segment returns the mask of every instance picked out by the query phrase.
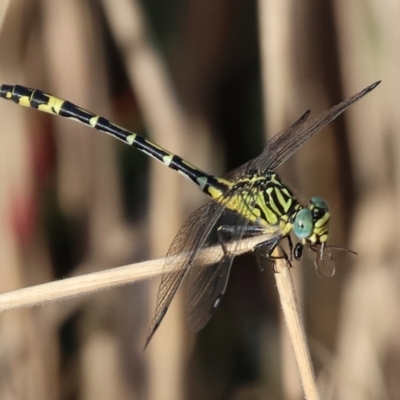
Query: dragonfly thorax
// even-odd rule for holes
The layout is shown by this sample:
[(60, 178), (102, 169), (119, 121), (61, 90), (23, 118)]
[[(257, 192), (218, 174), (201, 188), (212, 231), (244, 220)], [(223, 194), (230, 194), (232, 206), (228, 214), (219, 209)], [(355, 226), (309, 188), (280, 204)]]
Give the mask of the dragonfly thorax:
[(262, 173), (253, 171), (241, 179), (238, 184), (243, 184), (245, 189), (241, 191), (240, 196), (249, 207), (252, 213), (262, 225), (273, 226), (280, 226), (280, 230), (285, 236), (291, 229), (292, 224), (290, 223), (291, 217), (301, 209), (301, 206), (291, 191), (280, 178), (277, 173), (271, 170), (267, 170), (266, 173)]

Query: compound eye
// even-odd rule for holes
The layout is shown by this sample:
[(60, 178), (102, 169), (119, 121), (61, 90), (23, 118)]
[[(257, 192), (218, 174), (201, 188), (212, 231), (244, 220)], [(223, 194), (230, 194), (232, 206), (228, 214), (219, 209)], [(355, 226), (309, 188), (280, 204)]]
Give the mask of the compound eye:
[(317, 196), (315, 196), (311, 198), (310, 203), (314, 205), (315, 207), (325, 211), (328, 211), (328, 206), (324, 199), (321, 198)]
[(313, 218), (311, 210), (306, 207), (298, 212), (295, 218), (294, 225), (293, 229), (296, 236), (300, 239), (307, 239), (312, 235), (313, 231)]

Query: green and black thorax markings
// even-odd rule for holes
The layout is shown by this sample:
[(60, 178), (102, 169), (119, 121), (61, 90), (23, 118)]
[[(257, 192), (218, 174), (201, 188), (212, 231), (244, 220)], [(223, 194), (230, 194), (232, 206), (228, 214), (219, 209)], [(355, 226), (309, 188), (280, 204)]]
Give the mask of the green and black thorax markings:
[(247, 208), (252, 212), (254, 219), (260, 219), (259, 223), (268, 226), (274, 226), (278, 225), (283, 221), (288, 222), (288, 218), (294, 215), (302, 207), (297, 201), (294, 195), (275, 172), (271, 170), (267, 170), (265, 174), (261, 174), (256, 171), (251, 171), (246, 175), (238, 180), (238, 182), (233, 187), (240, 190), (240, 199), (247, 204)]
[[(290, 190), (274, 171), (291, 156), (307, 141), (350, 106), (375, 88), (381, 82), (377, 82), (314, 118), (309, 118), (309, 110), (305, 113), (291, 126), (275, 135), (268, 143), (259, 156), (220, 178), (202, 171), (186, 161), (142, 137), (116, 125), (105, 118), (94, 114), (66, 101), (40, 91), (20, 86), (0, 85), (0, 96), (21, 105), (75, 120), (106, 133), (134, 147), (180, 173), (195, 183), (201, 190), (212, 198), (210, 202), (190, 215), (179, 231), (170, 247), (165, 260), (161, 282), (157, 296), (156, 310), (146, 340), (146, 347), (161, 322), (184, 276), (190, 271), (187, 317), (190, 328), (196, 332), (203, 328), (216, 310), (226, 289), (233, 258), (240, 248), (239, 244), (243, 238), (264, 235), (263, 242), (255, 246), (254, 251), (261, 249), (267, 258), (271, 258), (273, 251), (284, 238), (288, 238), (290, 251), (288, 263), (292, 256), (297, 260), (301, 258), (304, 246), (308, 245), (315, 254), (314, 265), (330, 276), (334, 273), (335, 267), (328, 244), (330, 213), (327, 203), (319, 197), (312, 197), (308, 205), (301, 205)], [(293, 231), (298, 240), (293, 250), (289, 234)], [(199, 256), (204, 249), (205, 255)]]

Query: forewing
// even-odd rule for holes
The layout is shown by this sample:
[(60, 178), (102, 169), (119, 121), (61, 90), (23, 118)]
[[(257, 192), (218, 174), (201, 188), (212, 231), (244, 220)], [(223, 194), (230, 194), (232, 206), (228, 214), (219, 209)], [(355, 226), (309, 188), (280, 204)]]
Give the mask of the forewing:
[[(206, 325), (217, 309), (221, 302), (222, 298), (225, 293), (232, 263), (235, 256), (241, 244), (241, 239), (251, 237), (258, 235), (265, 234), (265, 227), (255, 221), (251, 221), (248, 217), (249, 213), (253, 209), (252, 198), (254, 199), (257, 193), (257, 187), (250, 188), (250, 195), (244, 199), (240, 193), (235, 194), (240, 200), (241, 207), (236, 211), (225, 209), (214, 226), (207, 240), (203, 249), (210, 261), (204, 263), (204, 259), (198, 266), (195, 259), (193, 266), (190, 270), (189, 281), (187, 311), (187, 318), (189, 326), (195, 332), (200, 330)], [(263, 238), (263, 240), (280, 234), (278, 226), (274, 227), (270, 226), (268, 237)], [(222, 227), (231, 228), (221, 237), (221, 230), (218, 238), (218, 230)], [(213, 253), (217, 249), (221, 255), (221, 259), (216, 261)], [(225, 251), (221, 253), (222, 248), (220, 240), (223, 240)]]
[[(259, 157), (256, 157), (235, 169), (231, 170), (231, 171), (224, 175), (224, 178), (228, 180), (234, 181), (238, 178), (242, 176), (248, 171), (249, 171)], [(297, 119), (289, 129), (295, 128), (296, 127), (300, 125), (307, 119), (310, 114), (310, 110), (308, 110)]]
[(253, 159), (239, 167), (231, 171), (224, 176), (225, 179), (233, 181), (247, 172), (253, 169), (260, 171), (264, 171), (267, 169), (275, 169), (285, 161), (299, 149), (302, 145), (353, 104), (370, 92), (381, 82), (377, 81), (360, 92), (335, 106), (329, 110), (313, 118), (308, 118), (310, 111), (305, 112), (292, 126), (285, 130), (278, 133), (268, 142), (261, 155)]
[(163, 269), (161, 281), (157, 294), (156, 309), (146, 338), (145, 349), (160, 324), (182, 280), (190, 267), (193, 260), (204, 243), (210, 231), (222, 212), (224, 207), (220, 202), (210, 202), (190, 215), (183, 225), (174, 239), (168, 251)]
[(262, 154), (257, 158), (251, 166), (261, 171), (268, 169), (275, 169), (285, 161), (293, 154), (307, 141), (349, 107), (374, 89), (381, 81), (377, 81), (360, 92), (335, 106), (329, 110), (313, 118), (305, 118), (302, 122), (301, 118), (288, 129), (276, 134), (268, 143)]

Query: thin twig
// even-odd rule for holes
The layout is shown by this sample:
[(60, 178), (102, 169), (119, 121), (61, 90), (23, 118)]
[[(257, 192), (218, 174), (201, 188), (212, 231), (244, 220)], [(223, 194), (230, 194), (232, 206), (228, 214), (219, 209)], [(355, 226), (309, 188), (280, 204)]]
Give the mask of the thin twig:
[[(5, 293), (0, 295), (0, 312), (9, 310), (36, 306), (69, 298), (135, 282), (141, 280), (151, 278), (161, 274), (164, 263), (164, 258), (128, 265), (107, 270), (64, 279), (17, 290)], [(208, 263), (219, 260), (223, 256), (223, 252), (220, 246), (216, 246), (200, 252), (196, 260), (196, 265), (201, 265), (206, 262)], [(264, 235), (249, 239), (242, 240), (235, 252), (235, 255), (243, 254), (252, 250), (256, 244), (261, 242), (271, 237), (270, 235)], [(176, 256), (182, 261), (184, 254)]]
[(283, 259), (278, 259), (275, 263), (275, 277), (282, 308), (289, 335), (293, 348), (305, 397), (308, 400), (320, 400), (316, 384), (315, 376), (307, 343), (304, 329), (295, 293), (293, 282), (291, 277), (288, 263)]
[(163, 259), (159, 259), (135, 264), (133, 264), (107, 270), (64, 279), (17, 290), (5, 293), (0, 295), (0, 311), (5, 311), (13, 309), (36, 306), (73, 297), (79, 295), (86, 294), (120, 285), (126, 284), (155, 276), (160, 274), (163, 266)]

